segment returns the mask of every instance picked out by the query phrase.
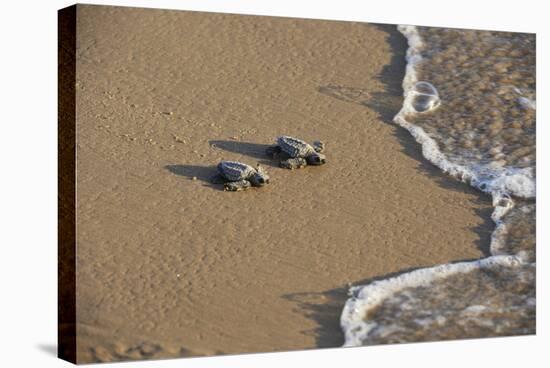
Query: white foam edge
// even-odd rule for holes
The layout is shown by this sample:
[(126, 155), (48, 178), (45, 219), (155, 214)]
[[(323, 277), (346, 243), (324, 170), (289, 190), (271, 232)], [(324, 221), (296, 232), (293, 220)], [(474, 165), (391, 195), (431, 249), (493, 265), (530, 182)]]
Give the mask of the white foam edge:
[(504, 255), (506, 256), (492, 256), (474, 261), (440, 265), (433, 267), (420, 269), (405, 273), (398, 276), (373, 282), (365, 286), (351, 287), (350, 293), (352, 297), (348, 299), (342, 311), (340, 323), (345, 335), (344, 347), (361, 346), (372, 330), (378, 326), (377, 322), (366, 318), (367, 312), (381, 303), (390, 296), (406, 288), (413, 287), (429, 286), (432, 282), (460, 273), (466, 273), (478, 269), (489, 268), (495, 266), (515, 267), (526, 264), (522, 259), (516, 256)]

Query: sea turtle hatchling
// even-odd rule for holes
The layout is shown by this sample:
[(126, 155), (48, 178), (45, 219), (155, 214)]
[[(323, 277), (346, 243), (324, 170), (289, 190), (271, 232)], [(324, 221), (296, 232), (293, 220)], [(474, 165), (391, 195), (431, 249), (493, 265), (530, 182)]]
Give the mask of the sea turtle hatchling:
[(280, 166), (291, 170), (307, 166), (308, 165), (322, 165), (326, 163), (326, 157), (322, 153), (324, 150), (324, 143), (320, 141), (316, 141), (311, 145), (300, 139), (288, 136), (281, 136), (277, 138), (277, 144), (266, 149), (267, 155), (273, 158), (280, 157)]
[(247, 164), (235, 161), (222, 161), (216, 166), (219, 174), (218, 176), (224, 183), (224, 191), (239, 191), (248, 189), (252, 186), (261, 187), (269, 183), (269, 177), (266, 172), (260, 164), (258, 164), (256, 169)]

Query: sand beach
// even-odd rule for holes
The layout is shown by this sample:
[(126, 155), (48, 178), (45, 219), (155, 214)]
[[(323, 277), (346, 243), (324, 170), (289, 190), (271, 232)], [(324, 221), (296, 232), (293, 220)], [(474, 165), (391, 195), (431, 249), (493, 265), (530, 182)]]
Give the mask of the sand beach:
[[(445, 175), (422, 156), (421, 148), (407, 131), (391, 122), (403, 104), (401, 84), (405, 73), (406, 39), (391, 25), (82, 5), (78, 5), (76, 51), (77, 276), (76, 281), (77, 358), (80, 363), (292, 350), (342, 346), (344, 340), (339, 321), (349, 285), (359, 285), (408, 270), (489, 256), (490, 234), (493, 230), (491, 197)], [(291, 171), (280, 168), (263, 153), (281, 133), (312, 141), (321, 138), (326, 144), (327, 165)], [(210, 180), (220, 159), (263, 164), (271, 176), (271, 185), (236, 193), (225, 192)]]

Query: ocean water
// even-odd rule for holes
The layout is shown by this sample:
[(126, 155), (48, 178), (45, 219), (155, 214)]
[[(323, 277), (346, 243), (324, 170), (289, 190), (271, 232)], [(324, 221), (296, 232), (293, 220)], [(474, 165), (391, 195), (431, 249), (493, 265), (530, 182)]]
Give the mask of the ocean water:
[(536, 309), (535, 284), (536, 254), (535, 249), (536, 215), (536, 73), (536, 40), (534, 34), (400, 26), (399, 31), (408, 39), (407, 68), (403, 83), (404, 101), (402, 109), (394, 118), (395, 123), (408, 130), (422, 147), (423, 156), (457, 180), (463, 181), (492, 196), (494, 208), (492, 217), (495, 224), (490, 246), (491, 255), (481, 260), (448, 264), (413, 271), (363, 286), (352, 287), (341, 317), (341, 325), (346, 336), (345, 346), (350, 346), (530, 334), (535, 334)]

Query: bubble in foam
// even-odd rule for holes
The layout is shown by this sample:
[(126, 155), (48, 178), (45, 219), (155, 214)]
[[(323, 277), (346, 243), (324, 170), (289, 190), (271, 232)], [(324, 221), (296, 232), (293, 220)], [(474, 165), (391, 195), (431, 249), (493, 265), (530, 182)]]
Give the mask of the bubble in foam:
[(416, 112), (425, 112), (430, 111), (436, 108), (440, 105), (440, 100), (439, 95), (437, 90), (430, 82), (421, 81), (416, 83), (413, 87), (410, 92), (412, 97), (411, 104)]

